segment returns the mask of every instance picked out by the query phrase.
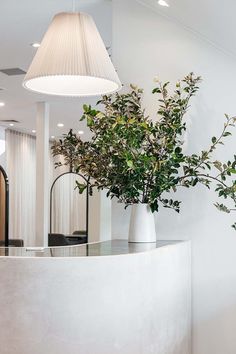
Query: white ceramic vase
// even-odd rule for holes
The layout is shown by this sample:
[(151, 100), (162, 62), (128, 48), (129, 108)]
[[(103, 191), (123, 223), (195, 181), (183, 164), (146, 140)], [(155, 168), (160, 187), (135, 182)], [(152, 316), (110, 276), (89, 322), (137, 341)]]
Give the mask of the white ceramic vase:
[(129, 242), (134, 243), (149, 243), (156, 242), (156, 236), (154, 216), (148, 204), (133, 204), (132, 207), (130, 223), (129, 230)]

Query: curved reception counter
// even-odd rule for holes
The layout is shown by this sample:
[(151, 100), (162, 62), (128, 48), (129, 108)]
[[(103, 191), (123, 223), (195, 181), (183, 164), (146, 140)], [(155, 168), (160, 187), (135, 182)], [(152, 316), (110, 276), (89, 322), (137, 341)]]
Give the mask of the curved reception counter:
[(155, 244), (130, 244), (122, 239), (98, 243), (66, 247), (44, 248), (0, 248), (0, 302), (1, 306), (0, 323), (0, 354), (191, 354), (191, 319), (190, 242), (159, 241)]

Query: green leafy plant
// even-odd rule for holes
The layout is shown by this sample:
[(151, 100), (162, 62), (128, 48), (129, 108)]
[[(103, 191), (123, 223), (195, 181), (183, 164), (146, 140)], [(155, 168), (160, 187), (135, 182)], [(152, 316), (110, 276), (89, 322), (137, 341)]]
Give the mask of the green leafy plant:
[[(52, 150), (53, 155), (63, 155), (65, 165), (91, 178), (91, 188), (108, 189), (107, 196), (115, 197), (126, 206), (137, 203), (146, 203), (150, 205), (152, 211), (158, 211), (160, 205), (180, 212), (180, 201), (167, 197), (169, 192), (175, 192), (180, 187), (192, 188), (201, 183), (209, 189), (214, 182), (214, 188), (220, 198), (229, 199), (233, 202), (233, 208), (229, 207), (222, 203), (214, 204), (219, 210), (229, 213), (236, 209), (236, 181), (232, 177), (236, 172), (236, 154), (231, 161), (223, 162), (213, 159), (213, 153), (218, 146), (224, 144), (224, 139), (231, 135), (230, 128), (235, 126), (236, 118), (225, 115), (225, 122), (220, 137), (212, 137), (209, 148), (198, 154), (187, 155), (182, 152), (183, 134), (186, 129), (186, 124), (184, 117), (189, 107), (190, 100), (198, 91), (201, 78), (191, 73), (181, 81), (176, 84), (174, 92), (169, 94), (169, 82), (163, 83), (157, 81), (157, 86), (153, 90), (153, 94), (158, 95), (158, 106), (157, 117), (155, 121), (146, 116), (145, 111), (142, 107), (142, 90), (132, 85), (128, 93), (111, 96), (104, 96), (98, 103), (104, 106), (104, 111), (98, 110), (84, 104), (84, 112), (81, 120), (86, 120), (92, 135), (91, 141), (84, 141), (71, 130), (64, 138), (54, 143)], [(83, 192), (84, 188), (83, 184), (78, 184), (79, 192)], [(236, 223), (232, 226), (236, 229)]]

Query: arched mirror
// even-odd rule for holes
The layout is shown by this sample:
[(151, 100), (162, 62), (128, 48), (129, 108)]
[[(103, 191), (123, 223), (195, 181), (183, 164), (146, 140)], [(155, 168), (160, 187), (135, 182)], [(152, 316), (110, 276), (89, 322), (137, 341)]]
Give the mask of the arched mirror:
[(9, 231), (8, 233), (9, 227), (9, 187), (8, 178), (6, 173), (2, 166), (0, 166), (0, 246), (3, 246), (8, 247), (9, 243)]
[[(66, 172), (57, 177), (53, 183), (50, 192), (50, 223), (49, 242), (49, 246), (69, 245), (72, 244), (87, 243), (88, 239), (88, 224), (89, 182), (84, 176), (73, 172)], [(81, 195), (78, 188), (75, 188), (77, 184), (84, 186), (84, 191)]]

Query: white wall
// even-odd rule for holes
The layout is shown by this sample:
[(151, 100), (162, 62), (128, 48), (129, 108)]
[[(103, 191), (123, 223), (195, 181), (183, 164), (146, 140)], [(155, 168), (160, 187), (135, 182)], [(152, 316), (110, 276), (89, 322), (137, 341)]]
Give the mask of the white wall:
[[(156, 96), (151, 96), (151, 90), (154, 86), (153, 79), (157, 75), (161, 80), (174, 82), (190, 72), (193, 71), (204, 79), (197, 97), (193, 99), (191, 109), (188, 115), (188, 132), (186, 136), (186, 151), (189, 153), (207, 148), (211, 136), (218, 134), (224, 122), (224, 113), (236, 114), (236, 91), (235, 87), (236, 69), (236, 61), (187, 30), (132, 0), (113, 0), (113, 58), (121, 79), (126, 86), (131, 82), (139, 85), (145, 89), (144, 104), (152, 116), (157, 107)], [(207, 191), (203, 186), (191, 191), (185, 189), (178, 194), (183, 201), (180, 215), (168, 210), (162, 210), (156, 217), (157, 234), (159, 239), (191, 239), (193, 251), (193, 354), (236, 354), (235, 330), (236, 332), (236, 233), (230, 226), (235, 218), (217, 211), (212, 204), (216, 199), (216, 195)], [(127, 236), (129, 219), (129, 211), (124, 211), (121, 205), (113, 202), (112, 218), (113, 224), (113, 238)], [(228, 139), (227, 147), (221, 147), (217, 157), (228, 160), (235, 151), (235, 137)]]

